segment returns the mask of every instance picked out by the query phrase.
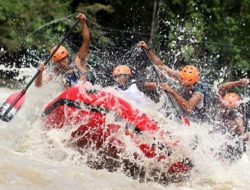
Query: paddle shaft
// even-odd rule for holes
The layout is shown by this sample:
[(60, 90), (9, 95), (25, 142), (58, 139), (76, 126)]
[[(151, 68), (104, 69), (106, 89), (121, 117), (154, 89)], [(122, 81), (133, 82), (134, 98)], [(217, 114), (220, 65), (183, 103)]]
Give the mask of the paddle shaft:
[[(173, 97), (163, 90), (162, 90), (165, 95), (169, 98), (171, 104), (174, 108), (175, 109), (177, 114), (180, 119), (184, 119), (184, 118), (179, 111), (179, 109), (175, 103), (175, 100), (174, 102)], [(150, 62), (157, 77), (161, 84), (163, 82), (156, 68), (155, 67), (154, 63), (152, 62), (147, 53), (145, 49), (143, 47), (143, 50)]]
[[(10, 105), (3, 116), (7, 115), (8, 113), (16, 104), (24, 95), (33, 82), (40, 73), (42, 71), (38, 70), (37, 72), (32, 78), (26, 86), (16, 98)], [(65, 34), (63, 39), (61, 41), (56, 47), (52, 53), (47, 59), (44, 63), (44, 65), (47, 65), (53, 56), (59, 48), (65, 41), (74, 28), (75, 28), (80, 21), (81, 20), (77, 20), (67, 33)]]
[[(245, 133), (248, 132), (250, 132), (249, 125), (248, 127), (247, 113), (247, 102), (244, 102), (243, 105), (243, 117), (245, 125)], [(244, 86), (244, 96), (245, 98), (247, 94), (246, 90), (246, 86)]]
[[(242, 106), (243, 117), (244, 125), (244, 132), (245, 134), (249, 132), (250, 130), (248, 125), (247, 116), (247, 106), (246, 104), (248, 103), (244, 102)], [(246, 152), (247, 151), (246, 142), (247, 141), (243, 141), (243, 152)], [(246, 86), (244, 86), (244, 97), (246, 97)]]

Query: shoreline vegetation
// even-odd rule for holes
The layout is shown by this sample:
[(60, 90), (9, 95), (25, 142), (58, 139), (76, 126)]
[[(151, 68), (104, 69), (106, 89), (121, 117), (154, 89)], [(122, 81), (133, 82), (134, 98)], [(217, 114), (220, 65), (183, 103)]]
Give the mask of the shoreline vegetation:
[[(58, 42), (61, 37), (70, 27), (73, 23), (74, 17), (79, 11), (85, 12), (88, 18), (88, 22), (91, 33), (91, 43), (101, 51), (106, 51), (110, 46), (117, 54), (117, 58), (123, 55), (119, 49), (128, 49), (134, 46), (138, 41), (142, 40), (147, 41), (155, 52), (160, 53), (163, 60), (170, 65), (179, 68), (188, 63), (195, 63), (205, 70), (210, 69), (212, 71), (208, 74), (212, 81), (222, 78), (226, 81), (233, 80), (243, 77), (250, 76), (250, 37), (249, 33), (250, 23), (250, 1), (234, 1), (226, 0), (222, 2), (217, 0), (209, 1), (162, 0), (128, 1), (119, 0), (89, 1), (71, 0), (73, 1), (61, 0), (48, 1), (38, 0), (35, 2), (37, 3), (3, 0), (0, 6), (1, 11), (0, 16), (0, 46), (1, 50), (0, 55), (0, 65), (7, 67), (27, 67), (27, 62), (36, 67), (38, 64), (34, 57), (24, 62), (20, 57), (24, 56), (29, 57), (26, 49), (33, 49), (39, 51), (44, 55), (44, 50), (48, 49)], [(73, 51), (79, 47), (81, 41), (78, 28), (74, 31), (69, 40), (64, 44)], [(14, 78), (12, 74), (5, 73), (4, 77), (0, 77), (6, 79)]]

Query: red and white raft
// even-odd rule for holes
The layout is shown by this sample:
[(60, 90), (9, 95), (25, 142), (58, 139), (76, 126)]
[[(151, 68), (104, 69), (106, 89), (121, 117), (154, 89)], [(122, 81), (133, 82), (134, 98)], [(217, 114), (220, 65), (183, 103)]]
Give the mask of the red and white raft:
[[(144, 155), (148, 159), (152, 159), (158, 162), (164, 161), (170, 156), (168, 143), (161, 143), (160, 148), (156, 142), (160, 132), (161, 136), (166, 136), (166, 133), (160, 131), (160, 129), (156, 122), (148, 116), (137, 109), (133, 108), (128, 102), (110, 93), (104, 91), (90, 90), (84, 88), (74, 87), (72, 88), (68, 88), (46, 106), (43, 115), (45, 127), (49, 129), (68, 127), (73, 125), (79, 127), (72, 129), (71, 137), (75, 140), (77, 145), (82, 148), (93, 146), (97, 149), (101, 149), (104, 146), (108, 147), (109, 155), (114, 155), (125, 150), (126, 145), (116, 134), (122, 132), (129, 137), (134, 144), (139, 152), (134, 152), (135, 159), (141, 159), (141, 155)], [(192, 169), (189, 165), (179, 160), (168, 165), (165, 171), (169, 173), (182, 173), (188, 172)], [(123, 121), (127, 123), (126, 127), (123, 126), (116, 123), (108, 123), (107, 115), (110, 113), (114, 114), (119, 121)], [(146, 137), (149, 138), (153, 141), (147, 140), (147, 144), (145, 140), (145, 134), (151, 134)], [(171, 144), (171, 147), (178, 146), (178, 142)], [(165, 147), (169, 151), (164, 151)], [(150, 144), (148, 142), (155, 142)]]

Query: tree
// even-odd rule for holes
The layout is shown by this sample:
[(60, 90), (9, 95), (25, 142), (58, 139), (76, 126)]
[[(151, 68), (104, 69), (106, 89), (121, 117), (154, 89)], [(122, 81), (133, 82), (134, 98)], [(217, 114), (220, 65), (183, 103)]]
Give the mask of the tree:
[(165, 0), (166, 10), (166, 17), (170, 22), (170, 28), (168, 37), (169, 39), (169, 47), (182, 53), (179, 59), (189, 61), (195, 58), (200, 61), (199, 57), (208, 57), (208, 55), (216, 54), (220, 57), (211, 65), (216, 72), (223, 67), (227, 67), (226, 75), (227, 74), (229, 80), (239, 75), (239, 71), (250, 71), (250, 63), (249, 65), (250, 56), (248, 52), (250, 47), (250, 38), (248, 35), (250, 24), (250, 1), (245, 0), (241, 1), (232, 1), (228, 0), (222, 1), (217, 0), (205, 1), (196, 1), (192, 0), (188, 1), (182, 0), (173, 0), (175, 1)]
[[(0, 39), (0, 43), (7, 51), (12, 52), (19, 51), (27, 48), (32, 46), (36, 47), (41, 44), (44, 44), (44, 42), (49, 42), (54, 40), (55, 33), (64, 31), (64, 25), (65, 21), (69, 23), (69, 18), (67, 17), (70, 13), (69, 1), (63, 0), (41, 0), (31, 1), (9, 0), (2, 0), (0, 6), (0, 30), (1, 34)], [(58, 18), (58, 22), (50, 22), (57, 20)], [(50, 23), (54, 27), (49, 27)]]

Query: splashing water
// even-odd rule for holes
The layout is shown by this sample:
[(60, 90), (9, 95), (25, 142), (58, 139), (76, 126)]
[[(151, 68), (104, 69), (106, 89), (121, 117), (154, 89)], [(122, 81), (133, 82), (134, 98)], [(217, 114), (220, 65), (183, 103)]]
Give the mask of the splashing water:
[[(1, 181), (0, 186), (5, 189), (10, 186), (17, 189), (21, 187), (32, 189), (49, 189), (53, 188), (68, 189), (74, 185), (74, 189), (83, 189), (81, 188), (96, 189), (110, 188), (117, 189), (126, 189), (130, 188), (137, 189), (164, 189), (165, 187), (156, 183), (145, 184), (127, 177), (121, 172), (110, 173), (105, 170), (97, 170), (89, 168), (87, 162), (87, 156), (82, 154), (72, 147), (67, 145), (67, 141), (70, 137), (69, 132), (64, 130), (54, 130), (48, 131), (44, 129), (41, 119), (41, 115), (44, 105), (56, 96), (60, 89), (55, 90), (56, 84), (50, 83), (46, 86), (38, 89), (33, 87), (29, 90), (23, 107), (13, 120), (9, 123), (0, 122), (1, 132), (1, 140), (0, 151), (5, 155), (1, 157), (0, 173)], [(249, 170), (245, 170), (249, 164), (248, 160), (241, 159), (236, 163), (232, 165), (224, 164), (216, 159), (211, 152), (211, 149), (216, 149), (225, 140), (219, 136), (214, 137), (209, 134), (210, 125), (206, 124), (200, 125), (192, 123), (190, 128), (182, 128), (179, 124), (165, 118), (153, 111), (151, 106), (151, 109), (144, 108), (143, 111), (154, 118), (163, 127), (170, 131), (177, 137), (181, 139), (182, 145), (182, 154), (188, 154), (194, 164), (194, 168), (190, 179), (186, 182), (168, 185), (168, 189), (231, 189), (235, 188), (240, 189), (246, 189), (249, 185), (247, 179), (250, 175)], [(7, 96), (14, 91), (5, 88), (1, 88), (1, 101), (3, 102)], [(94, 150), (88, 155), (96, 156)], [(156, 103), (153, 107), (159, 107)], [(112, 116), (108, 119), (112, 120)]]
[[(25, 103), (20, 111), (10, 123), (5, 123), (0, 121), (1, 138), (0, 142), (0, 151), (3, 155), (0, 160), (0, 188), (5, 189), (12, 187), (12, 189), (73, 189), (115, 189), (166, 189), (175, 190), (200, 189), (204, 190), (213, 189), (248, 189), (250, 183), (248, 179), (250, 176), (250, 170), (246, 169), (250, 166), (248, 159), (249, 151), (243, 155), (243, 158), (232, 164), (225, 163), (216, 158), (215, 153), (225, 141), (224, 137), (218, 134), (210, 135), (211, 127), (209, 124), (199, 124), (191, 122), (191, 128), (183, 128), (180, 124), (165, 117), (158, 112), (165, 100), (162, 96), (158, 104), (151, 102), (149, 107), (141, 108), (144, 113), (154, 118), (163, 129), (171, 132), (175, 138), (181, 140), (180, 148), (177, 152), (178, 156), (184, 156), (188, 155), (194, 165), (192, 173), (189, 179), (183, 182), (170, 184), (167, 186), (152, 182), (148, 183), (139, 183), (139, 181), (126, 176), (122, 171), (118, 170), (112, 173), (105, 170), (96, 170), (89, 167), (88, 158), (97, 161), (99, 158), (95, 150), (79, 151), (70, 145), (71, 131), (66, 129), (62, 129), (46, 130), (43, 125), (41, 115), (43, 111), (44, 105), (54, 99), (62, 89), (55, 83), (51, 82), (40, 88), (36, 88), (33, 86), (28, 90)], [(119, 61), (110, 60), (108, 53), (95, 50), (89, 60), (98, 65), (102, 61), (99, 55), (103, 56), (110, 71), (115, 64), (119, 64)], [(142, 61), (137, 59), (141, 52), (132, 47), (123, 57), (121, 61), (129, 64), (133, 67), (133, 71), (137, 70), (133, 63)], [(25, 76), (25, 80), (29, 80), (36, 70), (32, 65), (30, 68), (18, 68), (19, 75), (15, 78), (18, 80)], [(183, 27), (179, 27), (179, 31), (182, 35), (177, 38), (178, 42), (172, 41), (173, 46), (185, 40), (192, 44), (198, 42), (193, 35), (188, 39), (184, 34), (188, 33)], [(173, 67), (185, 49), (179, 49), (168, 52), (166, 56), (172, 55), (171, 59)], [(14, 90), (6, 88), (0, 88), (1, 93), (0, 100), (2, 103)], [(197, 61), (206, 63), (207, 68), (211, 67), (212, 62), (219, 57), (211, 55)], [(110, 79), (105, 78), (96, 81), (104, 86), (111, 84)], [(128, 151), (133, 152), (134, 148), (127, 139), (122, 139), (128, 143)], [(15, 71), (16, 68), (6, 68), (1, 65), (0, 70), (7, 71)], [(151, 69), (147, 67), (147, 74), (144, 76), (148, 78), (153, 75)], [(101, 63), (98, 75), (102, 75), (104, 70)], [(114, 115), (107, 116), (110, 123), (114, 120)], [(34, 55), (34, 59), (37, 63), (41, 60)], [(225, 71), (223, 70), (218, 74), (224, 76)], [(115, 94), (125, 99), (129, 99), (121, 95)], [(149, 163), (142, 163), (144, 164), (149, 167)], [(136, 107), (135, 103), (131, 102), (132, 105)], [(210, 73), (204, 71), (207, 76)], [(164, 58), (164, 53), (160, 53)], [(79, 126), (72, 126), (76, 128)]]

